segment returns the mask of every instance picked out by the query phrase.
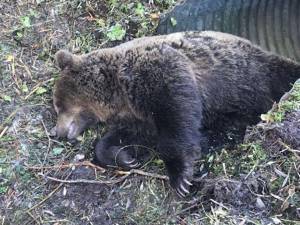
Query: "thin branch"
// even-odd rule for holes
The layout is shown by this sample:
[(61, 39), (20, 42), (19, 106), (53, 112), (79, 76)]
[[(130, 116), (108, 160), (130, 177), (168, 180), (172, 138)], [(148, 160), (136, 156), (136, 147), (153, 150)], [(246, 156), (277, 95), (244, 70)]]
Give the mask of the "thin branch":
[(221, 203), (218, 202), (213, 199), (210, 199), (210, 201), (223, 208), (227, 210), (229, 210), (229, 208), (225, 206)]
[(25, 96), (24, 100), (26, 100), (32, 96), (38, 89), (39, 87), (44, 85), (47, 84), (47, 83), (52, 81), (54, 79), (52, 78), (51, 78), (47, 80), (39, 83), (34, 86), (30, 93), (26, 96)]
[(43, 174), (39, 174), (46, 178), (53, 181), (62, 183), (73, 184), (85, 183), (88, 184), (107, 184), (107, 185), (119, 183), (123, 181), (128, 177), (133, 174), (136, 174), (150, 177), (158, 179), (166, 180), (170, 179), (166, 176), (153, 173), (145, 172), (140, 170), (132, 169), (134, 170), (126, 171), (117, 171), (116, 173), (119, 175), (123, 175), (122, 177), (117, 179), (111, 180), (89, 180), (85, 179), (67, 180), (61, 179), (49, 176)]
[(63, 183), (61, 183), (51, 192), (43, 199), (38, 203), (26, 211), (26, 213), (27, 213), (40, 206), (41, 205), (46, 201), (55, 193), (63, 186)]
[(1, 132), (0, 134), (0, 138), (2, 138), (8, 129), (10, 127), (6, 126)]
[(40, 225), (41, 223), (32, 215), (30, 211), (26, 211), (27, 214), (34, 220), (36, 224)]
[(116, 173), (120, 175), (127, 175), (136, 174), (149, 177), (156, 178), (156, 179), (169, 180), (168, 176), (162, 175), (161, 175), (154, 173), (146, 172), (141, 170), (135, 169), (133, 169), (129, 171), (117, 171)]
[(115, 179), (110, 181), (106, 180), (91, 180), (83, 179), (69, 180), (65, 180), (49, 176), (47, 176), (43, 174), (40, 174), (44, 177), (48, 179), (56, 182), (60, 182), (61, 184), (65, 183), (70, 184), (78, 184), (82, 183), (89, 184), (107, 184), (107, 185), (119, 183), (125, 180), (130, 174), (122, 176), (121, 178)]
[(51, 143), (51, 139), (49, 135), (48, 131), (45, 125), (43, 120), (41, 120), (42, 124), (43, 127), (46, 135), (48, 139), (48, 144), (46, 153), (43, 161), (42, 166), (44, 166), (50, 151)]
[(54, 169), (63, 169), (75, 167), (86, 166), (91, 167), (98, 170), (102, 172), (102, 173), (106, 171), (105, 169), (94, 164), (89, 161), (82, 161), (84, 162), (72, 163), (59, 165), (47, 166), (32, 166), (26, 165), (26, 168), (30, 170), (37, 170)]

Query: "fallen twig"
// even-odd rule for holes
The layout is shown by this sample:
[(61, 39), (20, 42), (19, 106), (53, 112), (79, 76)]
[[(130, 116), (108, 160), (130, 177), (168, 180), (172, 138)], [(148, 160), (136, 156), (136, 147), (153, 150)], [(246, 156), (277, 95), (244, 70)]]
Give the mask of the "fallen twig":
[(155, 173), (151, 173), (136, 169), (133, 169), (129, 171), (117, 171), (116, 173), (119, 175), (127, 175), (136, 174), (144, 176), (146, 176), (159, 179), (165, 180), (169, 180), (169, 178), (168, 177), (164, 175), (160, 175)]
[(51, 192), (43, 199), (38, 203), (26, 211), (26, 213), (28, 213), (34, 209), (40, 206), (41, 205), (47, 200), (57, 191), (63, 186), (63, 183), (61, 183)]
[(8, 122), (9, 124), (10, 121), (16, 114), (20, 108), (15, 109), (11, 114), (10, 112), (10, 114), (4, 121), (0, 126), (0, 128), (1, 134), (5, 128)]
[(295, 157), (299, 160), (300, 160), (300, 156), (299, 153), (300, 155), (300, 150), (293, 149), (285, 143), (281, 141), (279, 141), (279, 144), (282, 146), (288, 151), (294, 154)]
[[(101, 171), (101, 172), (105, 172), (106, 171), (105, 169), (94, 164), (89, 161), (84, 161), (82, 162), (76, 163), (72, 163), (60, 165), (48, 166), (32, 166), (26, 165), (26, 168), (31, 170), (35, 170), (54, 169), (62, 169), (76, 167), (82, 166), (86, 166), (94, 168)], [(168, 177), (164, 175), (160, 175), (155, 173), (146, 172), (141, 170), (135, 169), (133, 169), (129, 171), (116, 171), (116, 174), (119, 175), (124, 175), (128, 176), (134, 174), (136, 174), (149, 177), (165, 180), (169, 180), (169, 178)]]
[(10, 127), (6, 126), (1, 132), (0, 134), (0, 138), (2, 138), (8, 129)]
[(194, 200), (193, 201), (188, 203), (189, 205), (188, 207), (184, 208), (178, 212), (175, 213), (170, 216), (170, 218), (181, 215), (182, 214), (198, 206), (201, 201), (203, 201), (203, 199), (202, 198), (198, 198)]
[(26, 100), (30, 97), (37, 91), (39, 87), (45, 85), (47, 83), (52, 81), (54, 79), (52, 78), (51, 78), (47, 80), (39, 83), (34, 86), (30, 93), (26, 96), (25, 96), (24, 100)]
[(36, 224), (40, 225), (41, 223), (32, 215), (30, 211), (26, 211), (27, 214), (34, 220)]
[(48, 139), (48, 144), (47, 149), (42, 165), (44, 166), (46, 161), (49, 154), (50, 149), (51, 145), (51, 139), (49, 135), (48, 131), (45, 125), (43, 120), (41, 121), (46, 135)]
[(110, 181), (108, 180), (91, 180), (83, 179), (69, 180), (65, 180), (49, 176), (47, 176), (43, 174), (40, 174), (44, 177), (48, 179), (53, 181), (60, 182), (61, 184), (65, 183), (70, 184), (77, 184), (81, 183), (90, 184), (105, 184), (109, 185), (110, 184), (114, 184), (119, 183), (126, 179), (130, 174), (122, 176), (121, 178), (115, 179)]
[(123, 175), (122, 177), (117, 179), (111, 180), (91, 180), (83, 179), (69, 180), (65, 180), (49, 176), (42, 174), (41, 175), (46, 178), (50, 180), (62, 183), (73, 184), (85, 183), (88, 184), (105, 184), (109, 185), (110, 184), (114, 184), (119, 183), (123, 181), (129, 176), (133, 174), (136, 174), (150, 177), (160, 179), (166, 180), (170, 179), (166, 176), (152, 173), (146, 172), (139, 170), (133, 169), (129, 171), (117, 171), (118, 176), (119, 175)]
[(210, 201), (219, 206), (227, 210), (229, 210), (229, 208), (225, 206), (221, 203), (218, 202), (213, 199), (210, 199)]
[(89, 161), (82, 161), (84, 162), (72, 163), (59, 165), (47, 166), (32, 166), (26, 165), (26, 168), (32, 170), (37, 170), (54, 169), (63, 169), (75, 167), (86, 166), (94, 168), (101, 171), (101, 172), (105, 172), (106, 171), (105, 169), (94, 164)]

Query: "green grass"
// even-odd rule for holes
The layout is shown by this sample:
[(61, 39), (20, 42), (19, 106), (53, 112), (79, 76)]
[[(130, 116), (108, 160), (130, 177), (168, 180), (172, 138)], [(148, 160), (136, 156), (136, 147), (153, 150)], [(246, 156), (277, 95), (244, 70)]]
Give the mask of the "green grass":
[(268, 121), (281, 122), (284, 118), (286, 113), (290, 112), (291, 111), (300, 109), (300, 82), (296, 82), (294, 86), (293, 90), (290, 94), (289, 98), (286, 100), (282, 101), (276, 106), (276, 110), (273, 110), (266, 114), (262, 115), (262, 119)]
[[(114, 0), (100, 1), (75, 0), (29, 1), (3, 1), (4, 13), (0, 13), (1, 20), (6, 22), (0, 24), (0, 108), (0, 202), (0, 224), (102, 224), (98, 217), (110, 219), (116, 224), (185, 224), (263, 224), (264, 219), (271, 221), (275, 215), (286, 224), (297, 224), (294, 209), (299, 206), (299, 192), (292, 189), (300, 182), (298, 172), (295, 168), (299, 161), (296, 155), (287, 150), (277, 153), (275, 157), (259, 140), (244, 144), (235, 149), (224, 149), (220, 152), (205, 157), (200, 163), (207, 162), (210, 167), (209, 179), (227, 178), (225, 180), (243, 181), (242, 177), (263, 174), (267, 177), (269, 193), (257, 193), (261, 195), (268, 195), (264, 201), (273, 205), (270, 214), (257, 215), (249, 209), (245, 212), (231, 205), (230, 201), (216, 203), (213, 195), (202, 190), (193, 196), (184, 200), (177, 198), (166, 181), (145, 176), (133, 175), (124, 181), (114, 185), (62, 184), (48, 180), (46, 175), (67, 180), (67, 174), (75, 175), (68, 179), (109, 180), (118, 178), (112, 169), (103, 173), (92, 168), (88, 172), (80, 172), (88, 166), (71, 167), (67, 169), (59, 169), (54, 166), (73, 163), (77, 154), (84, 155), (85, 160), (92, 160), (93, 140), (103, 133), (103, 127), (87, 130), (75, 146), (65, 141), (50, 139), (47, 134), (54, 124), (56, 119), (52, 106), (52, 91), (55, 80), (59, 75), (53, 61), (53, 56), (58, 49), (64, 48), (76, 53), (84, 53), (103, 47), (109, 47), (134, 38), (152, 34), (158, 22), (158, 16), (174, 4), (175, 0), (154, 0), (154, 6), (149, 6), (146, 1), (129, 0), (121, 1)], [(277, 122), (284, 121), (286, 114), (300, 108), (300, 84), (298, 83), (288, 99), (268, 113), (269, 122)], [(141, 169), (153, 173), (166, 174), (161, 160), (156, 158)], [(285, 199), (289, 204), (287, 208), (280, 211)], [(29, 167), (51, 167), (47, 169), (33, 169)], [(274, 198), (270, 193), (279, 196), (284, 201)], [(176, 25), (176, 20), (172, 19), (172, 24)], [(35, 206), (30, 213), (26, 211)]]

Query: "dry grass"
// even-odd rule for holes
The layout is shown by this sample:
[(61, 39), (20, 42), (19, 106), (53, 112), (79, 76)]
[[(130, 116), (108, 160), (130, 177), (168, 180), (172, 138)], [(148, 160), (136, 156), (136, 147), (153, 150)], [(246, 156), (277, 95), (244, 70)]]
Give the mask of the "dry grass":
[[(123, 41), (152, 33), (159, 13), (171, 6), (173, 0), (157, 0), (150, 6), (146, 0), (141, 4), (134, 0), (119, 1), (111, 0), (103, 1), (89, 0), (30, 0), (16, 1), (2, 0), (0, 6), (0, 107), (0, 224), (155, 224), (295, 224), (299, 223), (300, 206), (299, 183), (299, 146), (294, 146), (283, 138), (274, 145), (269, 142), (278, 136), (265, 133), (278, 123), (276, 119), (260, 125), (249, 133), (251, 137), (248, 142), (234, 150), (224, 150), (206, 157), (211, 173), (203, 179), (198, 180), (199, 191), (189, 198), (184, 200), (177, 198), (171, 190), (164, 176), (165, 172), (160, 160), (152, 160), (140, 170), (135, 170), (128, 173), (104, 170), (89, 163), (93, 140), (104, 132), (102, 127), (86, 131), (77, 145), (52, 139), (48, 134), (55, 121), (51, 95), (53, 85), (58, 72), (53, 63), (53, 55), (58, 49), (67, 48), (74, 52), (86, 52), (96, 48), (115, 45)], [(290, 110), (299, 116), (299, 99), (294, 97), (299, 95), (300, 91), (296, 87), (291, 102), (274, 111), (281, 113), (281, 123), (291, 114), (285, 110)], [(83, 161), (77, 161), (83, 156)]]

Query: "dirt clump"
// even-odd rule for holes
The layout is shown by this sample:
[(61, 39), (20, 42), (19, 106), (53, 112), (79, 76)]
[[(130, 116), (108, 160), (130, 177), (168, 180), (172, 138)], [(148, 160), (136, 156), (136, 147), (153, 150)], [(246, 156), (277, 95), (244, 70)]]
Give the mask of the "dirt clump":
[(257, 125), (252, 131), (247, 133), (245, 137), (245, 142), (253, 141), (261, 138), (263, 148), (267, 149), (273, 153), (279, 152), (284, 149), (287, 145), (293, 149), (300, 149), (300, 110), (297, 111), (287, 113), (284, 120), (280, 123), (265, 123), (263, 122)]

